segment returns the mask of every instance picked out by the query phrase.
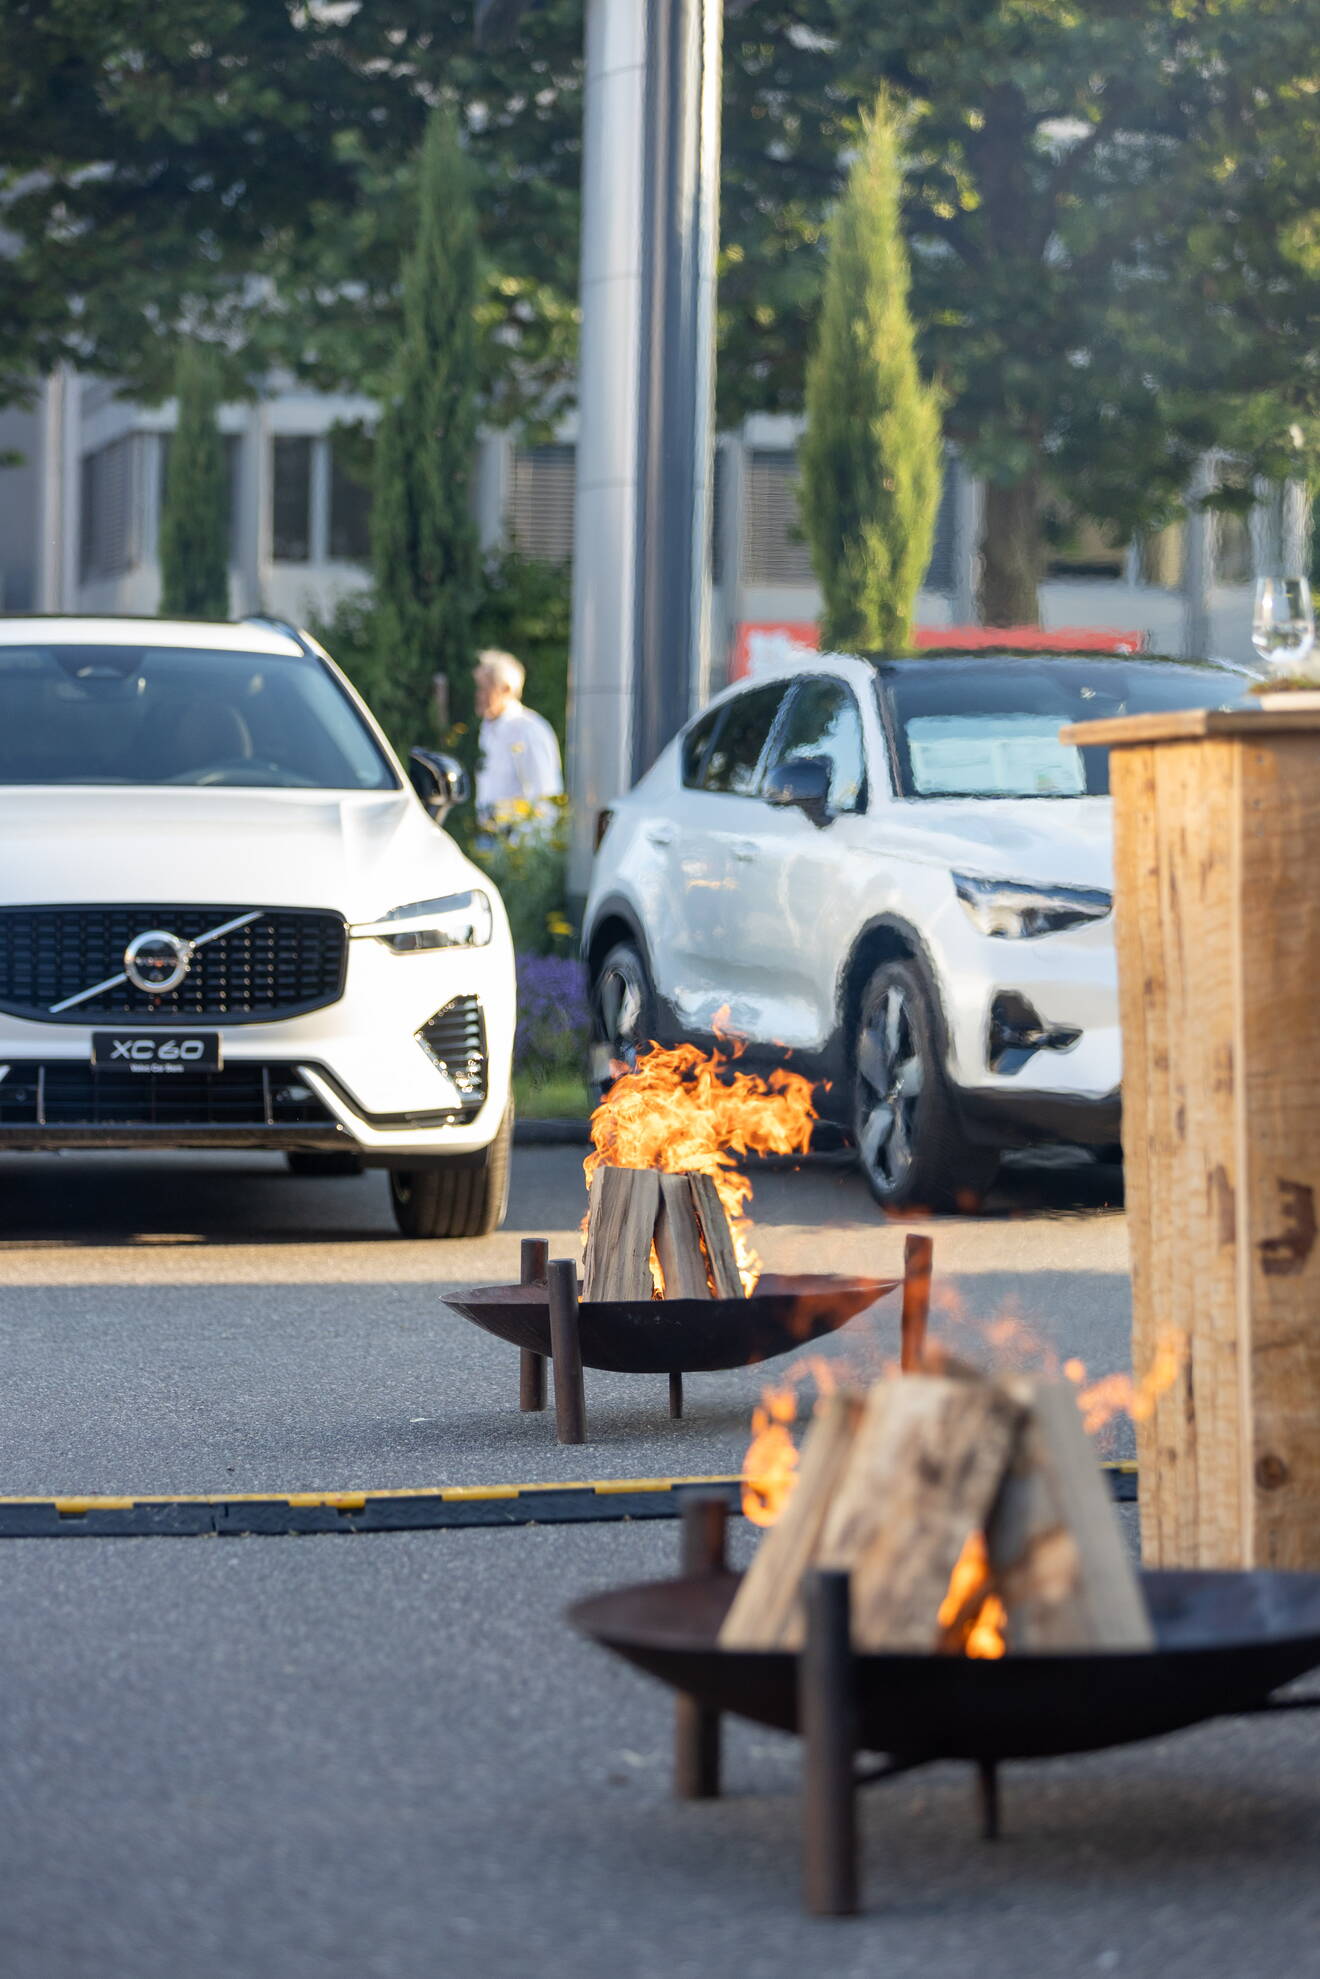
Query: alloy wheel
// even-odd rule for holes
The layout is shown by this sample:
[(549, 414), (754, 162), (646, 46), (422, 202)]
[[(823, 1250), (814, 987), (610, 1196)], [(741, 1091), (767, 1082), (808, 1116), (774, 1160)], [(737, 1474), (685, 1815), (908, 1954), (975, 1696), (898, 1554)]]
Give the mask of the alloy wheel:
[(857, 1040), (857, 1139), (862, 1162), (886, 1196), (899, 1193), (913, 1162), (917, 1111), (924, 1085), (924, 1069), (908, 996), (898, 984), (889, 983), (878, 1005), (864, 1016)]

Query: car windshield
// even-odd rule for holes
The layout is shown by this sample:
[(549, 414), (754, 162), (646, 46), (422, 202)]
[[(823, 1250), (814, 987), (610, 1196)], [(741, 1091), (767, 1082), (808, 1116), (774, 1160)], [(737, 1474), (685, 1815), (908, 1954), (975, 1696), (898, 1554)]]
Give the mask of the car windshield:
[(979, 653), (969, 660), (938, 658), (895, 666), (880, 677), (879, 692), (890, 708), (900, 791), (909, 798), (1063, 798), (1109, 794), (1108, 749), (1062, 743), (1058, 732), (1065, 724), (1162, 711), (1239, 705), (1244, 699), (1251, 677), (1214, 664), (1118, 658), (1027, 658)]
[(60, 643), (0, 646), (0, 784), (182, 785), (369, 790), (397, 788), (397, 779), (361, 717), (325, 666), (310, 654), (260, 654), (165, 647)]

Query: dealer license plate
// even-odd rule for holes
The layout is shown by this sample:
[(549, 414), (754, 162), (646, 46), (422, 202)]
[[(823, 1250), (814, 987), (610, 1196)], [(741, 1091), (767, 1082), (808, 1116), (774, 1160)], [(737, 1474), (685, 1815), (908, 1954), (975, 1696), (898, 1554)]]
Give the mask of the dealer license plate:
[(91, 1063), (97, 1069), (156, 1076), (193, 1072), (218, 1072), (222, 1066), (220, 1033), (213, 1031), (182, 1033), (95, 1031), (92, 1035)]

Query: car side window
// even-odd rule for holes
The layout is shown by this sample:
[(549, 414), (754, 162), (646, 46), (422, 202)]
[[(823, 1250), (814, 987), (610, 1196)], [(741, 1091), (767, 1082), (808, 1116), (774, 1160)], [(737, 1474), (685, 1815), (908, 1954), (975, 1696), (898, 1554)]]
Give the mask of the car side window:
[(688, 788), (701, 788), (702, 774), (709, 745), (725, 713), (724, 703), (706, 712), (685, 732), (681, 747), (681, 777), (683, 785)]
[(759, 788), (759, 763), (787, 689), (787, 683), (780, 681), (753, 688), (723, 706), (724, 719), (707, 759), (701, 786), (707, 791), (755, 797)]
[(774, 741), (770, 764), (780, 763), (794, 756), (824, 757), (830, 768), (828, 807), (835, 814), (865, 811), (867, 804), (867, 764), (861, 714), (851, 688), (837, 679), (818, 676), (799, 679)]

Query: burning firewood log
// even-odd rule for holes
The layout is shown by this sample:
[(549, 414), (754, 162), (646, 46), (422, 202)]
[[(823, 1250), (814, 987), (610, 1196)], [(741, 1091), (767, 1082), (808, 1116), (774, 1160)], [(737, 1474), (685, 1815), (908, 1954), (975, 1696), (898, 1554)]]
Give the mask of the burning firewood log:
[[(592, 1174), (584, 1267), (584, 1300), (644, 1300), (660, 1288), (666, 1298), (728, 1299), (745, 1295), (728, 1222), (714, 1184), (705, 1175), (660, 1173), (649, 1169), (629, 1169), (600, 1165)], [(652, 1268), (653, 1246), (661, 1278), (658, 1288)]]
[(1129, 1563), (1104, 1482), (1068, 1387), (1018, 1379), (996, 1382), (963, 1370), (955, 1378), (916, 1375), (876, 1383), (864, 1399), (837, 1394), (822, 1401), (805, 1442), (795, 1486), (780, 1520), (765, 1536), (722, 1627), (721, 1645), (741, 1649), (800, 1649), (804, 1637), (803, 1580), (813, 1566), (850, 1572), (854, 1644), (858, 1649), (999, 1655), (1006, 1650), (1141, 1649), (1153, 1640), (1135, 1572)]

